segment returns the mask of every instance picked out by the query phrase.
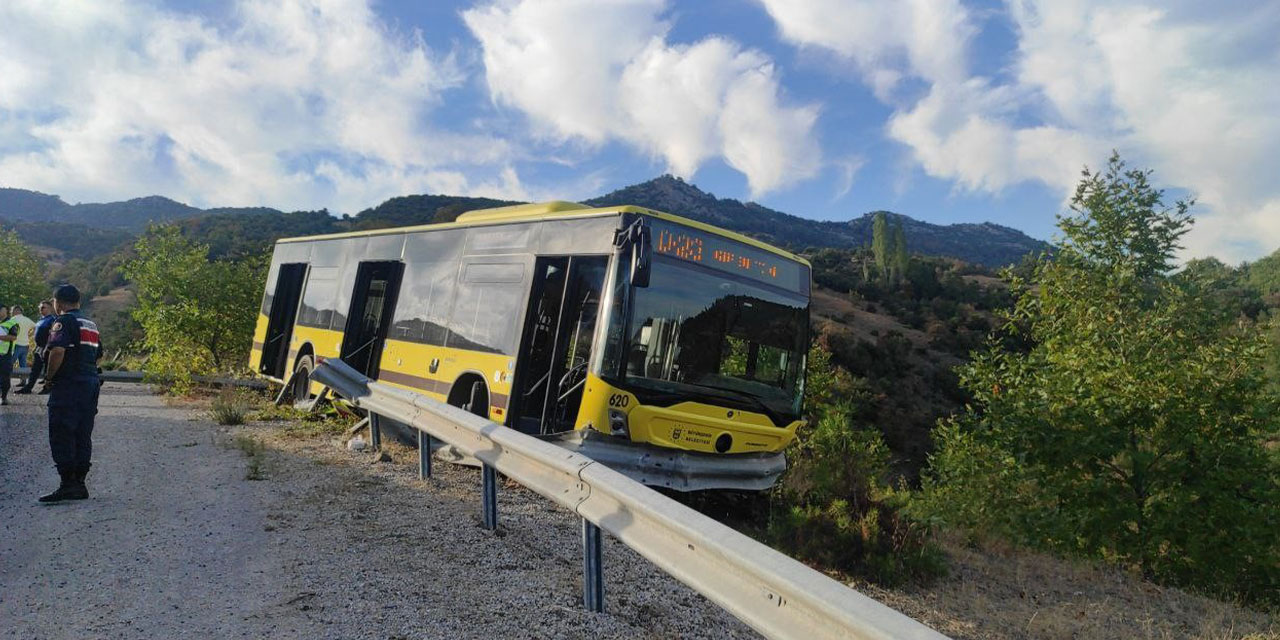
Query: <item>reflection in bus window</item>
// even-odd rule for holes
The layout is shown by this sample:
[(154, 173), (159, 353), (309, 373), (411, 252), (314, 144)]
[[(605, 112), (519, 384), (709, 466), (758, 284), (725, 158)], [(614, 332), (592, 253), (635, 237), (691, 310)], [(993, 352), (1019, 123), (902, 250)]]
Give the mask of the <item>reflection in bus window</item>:
[(461, 244), (465, 237), (465, 230), (447, 230), (410, 234), (406, 239), (404, 254), (406, 263), (400, 295), (390, 336), (395, 339), (441, 346), (445, 344), (447, 332), (446, 325), (452, 308)]
[(738, 277), (724, 275), (679, 259), (659, 255), (653, 262), (650, 287), (634, 290), (634, 305), (627, 337), (628, 345), (624, 370), (627, 382), (656, 391), (719, 394), (730, 400), (747, 396), (763, 404), (774, 415), (792, 419), (799, 414), (802, 389), (803, 360), (807, 344), (807, 307), (805, 297)]
[(575, 264), (572, 274), (574, 281), (569, 286), (571, 291), (577, 292), (577, 299), (570, 302), (565, 310), (574, 314), (570, 319), (571, 323), (568, 328), (569, 345), (566, 355), (565, 365), (570, 368), (585, 363), (589, 360), (596, 330), (596, 325), (607, 263), (605, 258), (575, 258)]
[(514, 354), (518, 325), (511, 320), (519, 317), (524, 291), (524, 265), (516, 263), (480, 263), (466, 265), (458, 282), (455, 303), (449, 324), (448, 347), (508, 354)]
[(316, 328), (328, 328), (334, 312), (334, 300), (336, 293), (336, 283), (335, 279), (337, 268), (333, 267), (313, 267), (310, 270), (303, 297), (303, 304), (298, 316), (297, 324), (304, 326)]
[(346, 315), (349, 310), (355, 281), (361, 262), (366, 259), (367, 250), (369, 243), (369, 238), (357, 238), (346, 241), (341, 247), (341, 268), (336, 278), (337, 294), (333, 306), (334, 310), (330, 322), (330, 328), (340, 332), (345, 330), (347, 320)]
[(401, 297), (397, 305), (396, 320), (392, 328), (390, 338), (443, 346), (445, 341), (447, 319), (452, 304), (457, 263), (409, 263), (405, 271)]

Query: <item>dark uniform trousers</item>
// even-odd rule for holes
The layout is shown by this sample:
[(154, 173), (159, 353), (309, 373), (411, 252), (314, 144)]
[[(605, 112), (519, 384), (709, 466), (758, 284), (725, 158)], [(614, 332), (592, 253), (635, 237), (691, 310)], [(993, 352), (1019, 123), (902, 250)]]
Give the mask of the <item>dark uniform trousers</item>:
[(87, 471), (90, 464), (92, 449), (92, 434), (97, 407), (100, 385), (97, 377), (81, 377), (54, 381), (50, 390), (48, 405), (50, 447), (54, 461), (60, 472)]
[(10, 345), (10, 353), (0, 355), (0, 396), (7, 396), (10, 389), (11, 380), (14, 363), (14, 357), (12, 352), (12, 348)]
[(42, 356), (42, 349), (36, 348), (32, 359), (32, 363), (28, 377), (21, 388), (27, 391), (33, 390), (43, 371), (44, 360)]

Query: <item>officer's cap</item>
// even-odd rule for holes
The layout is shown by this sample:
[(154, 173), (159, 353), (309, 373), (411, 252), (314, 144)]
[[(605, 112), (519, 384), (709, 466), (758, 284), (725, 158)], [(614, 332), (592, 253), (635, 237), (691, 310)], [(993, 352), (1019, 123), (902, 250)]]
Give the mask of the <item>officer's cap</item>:
[(79, 291), (74, 285), (68, 284), (62, 284), (57, 287), (54, 292), (54, 298), (59, 301), (74, 304), (79, 303), (81, 296)]

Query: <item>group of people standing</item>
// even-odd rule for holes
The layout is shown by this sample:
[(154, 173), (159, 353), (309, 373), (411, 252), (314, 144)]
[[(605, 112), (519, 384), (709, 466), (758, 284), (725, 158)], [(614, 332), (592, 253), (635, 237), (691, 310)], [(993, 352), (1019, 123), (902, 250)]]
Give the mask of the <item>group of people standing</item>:
[[(30, 394), (43, 371), (44, 353), (48, 338), (49, 330), (55, 319), (53, 299), (39, 302), (39, 320), (34, 321), (25, 315), (22, 307), (18, 304), (11, 307), (0, 305), (0, 405), (7, 405), (14, 367), (26, 366), (31, 355), (31, 369), (27, 378), (20, 384), (16, 394)], [(48, 390), (40, 390), (43, 395)], [(35, 349), (30, 349), (34, 343)]]
[(38, 394), (48, 395), (48, 428), (51, 453), (61, 480), (56, 490), (39, 498), (39, 503), (48, 504), (89, 498), (85, 482), (91, 465), (92, 435), (101, 385), (98, 364), (103, 352), (98, 326), (80, 312), (80, 293), (74, 285), (65, 284), (55, 288), (53, 299), (42, 301), (39, 306), (40, 319), (34, 322), (25, 316), (21, 307), (0, 307), (0, 405), (6, 404), (15, 362), (25, 365), (32, 343), (36, 346), (30, 373), (15, 394), (32, 393), (38, 381), (42, 384)]

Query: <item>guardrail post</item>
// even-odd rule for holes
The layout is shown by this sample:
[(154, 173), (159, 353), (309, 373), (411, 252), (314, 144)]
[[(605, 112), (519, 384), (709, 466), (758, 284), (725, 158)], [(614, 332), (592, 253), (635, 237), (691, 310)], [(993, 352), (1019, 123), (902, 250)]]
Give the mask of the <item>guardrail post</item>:
[(380, 418), (378, 414), (371, 412), (368, 414), (370, 435), (370, 445), (373, 450), (380, 450), (381, 446)]
[(497, 526), (497, 503), (496, 472), (494, 468), (486, 464), (482, 464), (483, 507), (483, 525), (486, 530), (495, 530)]
[(419, 456), (419, 471), (420, 479), (426, 479), (432, 477), (432, 462), (431, 457), (432, 437), (424, 431), (417, 430), (417, 441)]
[(602, 559), (602, 537), (600, 528), (583, 517), (582, 524), (584, 587), (583, 592), (583, 603), (586, 610), (599, 613), (604, 611), (604, 589)]

